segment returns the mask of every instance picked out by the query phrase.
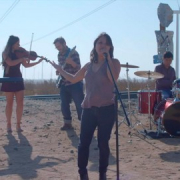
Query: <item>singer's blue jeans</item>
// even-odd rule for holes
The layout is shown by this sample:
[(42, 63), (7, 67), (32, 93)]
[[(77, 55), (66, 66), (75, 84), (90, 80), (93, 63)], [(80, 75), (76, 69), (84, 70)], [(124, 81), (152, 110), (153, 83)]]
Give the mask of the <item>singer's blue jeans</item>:
[(99, 107), (101, 108), (96, 107), (88, 108), (83, 109), (82, 116), (81, 125), (80, 140), (78, 148), (78, 160), (79, 174), (82, 175), (87, 174), (87, 167), (89, 155), (89, 147), (91, 143), (95, 129), (96, 129), (97, 126), (97, 134), (99, 153), (99, 173), (106, 173), (109, 162), (109, 156), (110, 152), (109, 145), (109, 141), (111, 133), (115, 120), (115, 110), (114, 105), (109, 105), (111, 106)]
[(61, 109), (63, 116), (65, 122), (68, 123), (68, 120), (70, 124), (72, 119), (70, 108), (70, 104), (72, 100), (74, 101), (76, 108), (79, 121), (80, 119), (81, 121), (81, 117), (82, 109), (81, 104), (84, 98), (83, 87), (83, 83), (81, 82), (80, 82), (70, 85), (67, 86), (61, 85), (60, 90), (61, 108)]

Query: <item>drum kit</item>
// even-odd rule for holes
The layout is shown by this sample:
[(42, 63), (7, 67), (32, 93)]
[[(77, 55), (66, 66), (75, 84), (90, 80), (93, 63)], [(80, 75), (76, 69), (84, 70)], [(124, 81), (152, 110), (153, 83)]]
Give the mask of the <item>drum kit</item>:
[[(149, 84), (151, 79), (159, 79), (164, 77), (164, 75), (160, 73), (151, 71), (137, 71), (133, 73), (135, 74), (135, 75), (140, 77), (147, 78), (148, 79), (147, 84), (147, 89), (145, 90), (139, 90), (138, 93), (138, 112), (141, 114), (148, 114), (149, 124), (150, 122), (150, 131), (152, 128), (152, 123), (154, 123), (157, 127), (157, 135), (158, 137), (160, 133), (165, 133), (167, 132), (170, 136), (174, 136), (179, 137), (180, 135), (180, 79), (175, 80), (173, 84), (172, 92), (173, 94), (173, 98), (169, 98), (165, 100), (162, 99), (162, 91), (150, 90)], [(128, 114), (129, 116), (133, 115), (135, 117), (136, 121), (134, 125), (133, 126), (132, 122), (130, 118), (131, 128), (134, 128), (136, 124), (137, 125), (141, 124), (144, 129), (145, 132), (147, 132), (145, 128), (143, 126), (140, 120), (137, 119), (135, 115), (134, 111), (131, 111), (131, 105), (129, 83), (129, 76), (128, 74), (129, 68), (140, 68), (137, 66), (131, 65), (127, 63), (125, 64), (121, 64), (121, 67), (126, 68), (127, 87), (128, 99)], [(125, 121), (124, 119), (120, 124)]]
[(161, 101), (154, 109), (154, 121), (157, 125), (157, 135), (159, 135), (159, 133), (167, 132), (170, 136), (175, 137), (180, 137), (180, 79), (178, 79), (173, 82), (173, 86), (172, 90), (173, 98), (168, 98), (164, 100)]

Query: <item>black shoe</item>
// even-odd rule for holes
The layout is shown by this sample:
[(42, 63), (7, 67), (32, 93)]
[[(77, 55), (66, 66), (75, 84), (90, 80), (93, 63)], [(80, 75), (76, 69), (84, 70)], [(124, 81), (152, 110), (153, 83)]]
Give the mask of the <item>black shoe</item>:
[(101, 175), (100, 173), (99, 180), (107, 180), (106, 175), (106, 173), (102, 173)]
[(72, 125), (70, 124), (64, 124), (61, 128), (62, 131), (71, 130), (73, 130), (74, 129)]
[(86, 174), (82, 175), (80, 175), (80, 180), (89, 180), (88, 175)]

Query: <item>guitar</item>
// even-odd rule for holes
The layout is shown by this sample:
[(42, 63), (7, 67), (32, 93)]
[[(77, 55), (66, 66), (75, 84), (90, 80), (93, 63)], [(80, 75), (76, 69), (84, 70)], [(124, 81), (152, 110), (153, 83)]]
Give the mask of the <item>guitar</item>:
[[(59, 73), (59, 75), (56, 81), (56, 87), (59, 88), (61, 84), (63, 78)], [(70, 51), (66, 58), (67, 59), (74, 54), (75, 50), (76, 50), (76, 46), (74, 46)], [(62, 69), (64, 69), (66, 65), (66, 59), (64, 65), (62, 65)]]

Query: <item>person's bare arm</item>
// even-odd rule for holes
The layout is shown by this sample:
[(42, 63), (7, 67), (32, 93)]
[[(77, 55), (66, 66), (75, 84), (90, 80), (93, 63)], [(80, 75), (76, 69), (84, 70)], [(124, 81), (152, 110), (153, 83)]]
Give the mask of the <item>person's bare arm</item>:
[(3, 53), (2, 55), (4, 60), (8, 66), (14, 66), (25, 61), (27, 60), (24, 58), (20, 58), (16, 60), (15, 61), (10, 58), (10, 57)]
[(24, 61), (22, 63), (23, 66), (27, 68), (34, 66), (40, 63), (43, 59), (43, 57), (41, 58), (36, 62), (29, 63), (30, 60)]
[(84, 78), (85, 74), (86, 71), (89, 64), (90, 63), (88, 63), (81, 68), (75, 75), (73, 75), (65, 71), (60, 67), (62, 66), (60, 66), (54, 62), (50, 62), (54, 68), (58, 71), (59, 71), (59, 72), (64, 78), (73, 83), (79, 82), (80, 81)]
[[(109, 60), (108, 62), (113, 76), (116, 82), (117, 78), (118, 79), (121, 68), (119, 60), (115, 59), (111, 59), (113, 60)], [(109, 68), (107, 68), (107, 74), (110, 81), (113, 82), (111, 74), (109, 70)]]

